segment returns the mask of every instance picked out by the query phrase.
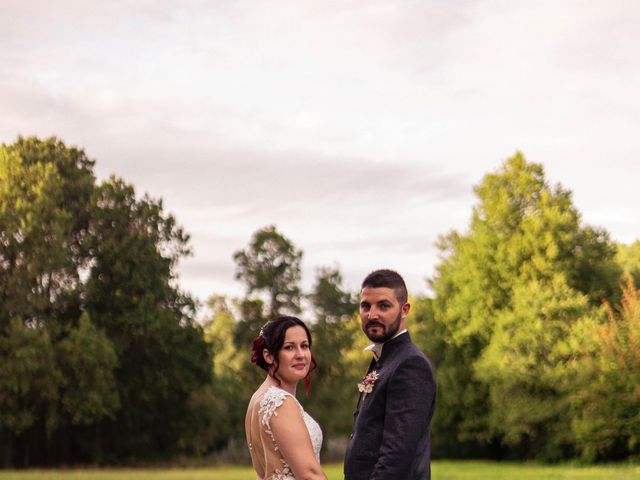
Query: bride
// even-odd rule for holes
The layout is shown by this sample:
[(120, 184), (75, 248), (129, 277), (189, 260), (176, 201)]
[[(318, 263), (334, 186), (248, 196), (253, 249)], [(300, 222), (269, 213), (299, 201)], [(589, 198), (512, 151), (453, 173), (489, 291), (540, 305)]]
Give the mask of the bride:
[(245, 420), (246, 437), (252, 461), (258, 480), (328, 480), (319, 463), (319, 455), (322, 442), (322, 432), (318, 424), (305, 412), (295, 396), (297, 383), (303, 379), (308, 392), (310, 382), (310, 372), (317, 367), (311, 351), (311, 338), (309, 330), (301, 320), (295, 317), (283, 316), (274, 319), (266, 323), (253, 343), (251, 361), (268, 373), (265, 380), (250, 399)]

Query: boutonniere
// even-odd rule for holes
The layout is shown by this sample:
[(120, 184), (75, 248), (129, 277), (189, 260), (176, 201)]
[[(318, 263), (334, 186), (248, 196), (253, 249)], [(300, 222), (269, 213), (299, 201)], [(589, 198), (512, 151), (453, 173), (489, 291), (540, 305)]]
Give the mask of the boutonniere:
[(358, 383), (358, 389), (363, 395), (363, 399), (368, 394), (372, 392), (376, 381), (379, 377), (378, 371), (374, 370), (364, 376), (363, 380), (362, 378), (362, 382)]

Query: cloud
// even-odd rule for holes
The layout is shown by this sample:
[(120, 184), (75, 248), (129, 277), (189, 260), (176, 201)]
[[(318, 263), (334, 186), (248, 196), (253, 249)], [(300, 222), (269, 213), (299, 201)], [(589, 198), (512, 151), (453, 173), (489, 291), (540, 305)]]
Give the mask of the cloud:
[(59, 135), (66, 143), (81, 146), (94, 159), (100, 180), (114, 173), (133, 183), (138, 192), (160, 197), (192, 236), (195, 256), (181, 264), (181, 282), (198, 293), (237, 291), (231, 256), (259, 228), (273, 223), (305, 251), (305, 281), (309, 285), (314, 266), (339, 263), (348, 282), (356, 287), (361, 276), (380, 263), (402, 270), (413, 291), (420, 291), (438, 258), (433, 243), (438, 234), (467, 225), (474, 199), (471, 187), (519, 148), (530, 161), (544, 163), (549, 180), (570, 189), (586, 221), (610, 229), (614, 238), (627, 241), (638, 236), (635, 194), (640, 144), (635, 140), (640, 121), (640, 101), (637, 96), (638, 2), (512, 2), (505, 0), (409, 1), (245, 2), (172, 1), (148, 2), (125, 0), (103, 3), (66, 0), (53, 3), (36, 0), (4, 2), (0, 25), (0, 141), (11, 142), (18, 134)]

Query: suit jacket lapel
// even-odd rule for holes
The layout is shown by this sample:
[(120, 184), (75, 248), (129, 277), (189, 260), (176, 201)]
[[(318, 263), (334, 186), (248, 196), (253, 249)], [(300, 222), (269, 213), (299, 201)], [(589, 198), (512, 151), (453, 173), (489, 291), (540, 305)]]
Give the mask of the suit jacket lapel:
[[(403, 344), (411, 342), (409, 332), (406, 332), (391, 340), (385, 343), (380, 358), (376, 361), (375, 356), (371, 361), (367, 371), (367, 374), (371, 373), (374, 369), (379, 370), (381, 369), (383, 360), (391, 358), (394, 354)], [(353, 414), (354, 416), (354, 422), (358, 415), (361, 404), (365, 394), (361, 392), (357, 402), (356, 409)]]
[[(358, 415), (361, 403), (364, 396), (364, 392), (360, 392), (360, 394), (357, 402), (356, 409), (354, 412), (354, 420), (357, 415)], [(377, 364), (377, 361), (373, 358), (372, 358), (366, 374), (367, 375), (373, 371)]]
[(371, 361), (366, 374), (368, 374), (372, 372), (375, 368), (377, 364), (377, 362), (375, 358), (375, 356)]

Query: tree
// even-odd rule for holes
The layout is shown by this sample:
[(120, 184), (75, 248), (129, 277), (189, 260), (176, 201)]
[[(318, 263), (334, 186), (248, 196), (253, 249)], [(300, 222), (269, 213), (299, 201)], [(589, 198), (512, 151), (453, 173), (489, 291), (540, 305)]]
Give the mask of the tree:
[(337, 268), (324, 267), (317, 270), (315, 282), (309, 297), (313, 304), (316, 316), (315, 321), (311, 327), (313, 341), (312, 350), (319, 366), (313, 374), (312, 394), (306, 402), (309, 410), (322, 426), (326, 439), (338, 435), (347, 435), (351, 430), (353, 417), (352, 413), (358, 394), (356, 386), (362, 368), (358, 361), (364, 356), (361, 349), (354, 349), (361, 335), (359, 324), (356, 318), (357, 305), (354, 296), (342, 288), (342, 276)]
[(434, 368), (438, 390), (437, 407), (431, 424), (432, 438), (432, 455), (436, 458), (474, 458), (492, 456), (484, 446), (478, 444), (477, 440), (487, 434), (482, 429), (486, 423), (476, 421), (486, 416), (486, 412), (479, 409), (485, 404), (476, 400), (487, 391), (478, 387), (478, 382), (473, 380), (473, 372), (465, 363), (469, 357), (468, 346), (453, 344), (443, 323), (436, 320), (434, 309), (434, 299), (426, 297), (414, 297), (409, 300), (412, 306), (408, 321), (412, 338), (421, 350), (426, 353)]
[(178, 225), (174, 217), (165, 213), (161, 202), (145, 197), (138, 199), (132, 186), (114, 177), (96, 186), (92, 162), (80, 148), (68, 147), (58, 139), (20, 138), (13, 144), (0, 146), (0, 342), (3, 346), (0, 380), (0, 399), (5, 399), (5, 416), (0, 423), (0, 451), (6, 462), (47, 464), (101, 461), (176, 453), (194, 425), (191, 397), (210, 381), (210, 353), (200, 326), (194, 320), (195, 302), (175, 287), (175, 263), (189, 253), (188, 236)]
[(66, 147), (59, 139), (40, 140), (34, 137), (26, 138), (19, 137), (16, 143), (0, 147), (0, 263), (0, 325), (8, 319), (18, 316), (29, 322), (37, 322), (46, 317), (55, 318), (60, 322), (77, 320), (80, 313), (80, 272), (88, 263), (84, 241), (87, 235), (90, 212), (88, 207), (94, 186), (93, 163), (82, 150)]
[(19, 452), (14, 452), (14, 440), (24, 439), (24, 435), (30, 431), (37, 429), (46, 434), (52, 432), (57, 422), (56, 407), (59, 396), (59, 385), (61, 373), (56, 365), (52, 343), (48, 333), (44, 328), (28, 328), (20, 319), (13, 319), (5, 331), (0, 334), (0, 432), (4, 450), (3, 461), (5, 466), (11, 465), (17, 458), (20, 465), (29, 467), (31, 455), (36, 453), (29, 445), (29, 441)]
[[(30, 401), (19, 401), (23, 416), (32, 419), (27, 423), (15, 424), (4, 432), (0, 441), (0, 450), (4, 450), (6, 464), (17, 463), (41, 462), (50, 454), (45, 437), (52, 438), (61, 420), (58, 404), (63, 377), (55, 356), (58, 343), (75, 324), (80, 316), (82, 288), (80, 279), (81, 269), (87, 264), (83, 242), (88, 228), (88, 205), (93, 186), (92, 163), (81, 150), (69, 149), (55, 137), (47, 140), (20, 137), (14, 144), (0, 146), (0, 336), (7, 338), (6, 377), (0, 388), (0, 395), (15, 396), (14, 386), (23, 381), (32, 381), (35, 389)], [(19, 365), (19, 352), (27, 356), (28, 343), (40, 354), (44, 365), (27, 358), (24, 365)], [(32, 373), (21, 372), (27, 366), (34, 367)], [(23, 379), (12, 379), (10, 375), (22, 375)], [(33, 378), (37, 371), (49, 372)], [(38, 406), (27, 406), (37, 398)], [(39, 389), (38, 384), (46, 385), (46, 389)]]
[(514, 281), (550, 280), (558, 273), (564, 274), (570, 287), (588, 296), (592, 304), (598, 305), (615, 292), (619, 269), (614, 261), (615, 250), (605, 231), (580, 225), (580, 215), (571, 202), (571, 193), (558, 186), (552, 189), (546, 182), (542, 166), (526, 162), (522, 154), (518, 153), (506, 161), (499, 172), (485, 176), (481, 184), (473, 189), (480, 200), (473, 210), (469, 233), (464, 236), (454, 232), (440, 239), (439, 248), (443, 256), (443, 262), (438, 266), (434, 286), (442, 299), (446, 299), (450, 305), (443, 305), (439, 299), (435, 305), (446, 310), (444, 318), (458, 341), (464, 341), (472, 336), (485, 340), (491, 336), (493, 319), (492, 313), (510, 304)]
[(73, 328), (57, 345), (56, 354), (58, 358), (56, 362), (60, 367), (64, 379), (61, 383), (61, 409), (69, 419), (70, 424), (77, 425), (90, 425), (96, 423), (104, 417), (113, 417), (119, 406), (119, 398), (115, 380), (114, 371), (117, 366), (117, 357), (112, 344), (103, 332), (99, 331), (91, 322), (89, 316), (85, 313), (81, 318), (77, 327)]
[(240, 439), (244, 442), (244, 420), (246, 405), (251, 395), (264, 376), (263, 372), (249, 362), (250, 352), (246, 345), (238, 345), (237, 339), (239, 323), (225, 297), (213, 295), (206, 301), (211, 314), (204, 322), (205, 336), (213, 351), (213, 383), (209, 391), (209, 407), (205, 418), (209, 418), (209, 427), (202, 441), (207, 444), (209, 449), (220, 450), (228, 446), (230, 442)]
[(633, 279), (628, 272), (627, 283), (622, 288), (622, 300), (619, 307), (605, 306), (606, 316), (603, 321), (597, 319), (578, 325), (570, 338), (578, 346), (574, 360), (567, 370), (566, 390), (573, 410), (572, 425), (576, 437), (578, 450), (584, 460), (638, 458), (640, 449), (640, 290), (636, 289)]
[[(517, 366), (522, 364), (514, 359), (489, 377), (485, 373), (500, 356), (521, 333), (526, 337), (535, 333), (527, 322), (538, 322), (546, 318), (545, 305), (524, 299), (529, 291), (560, 302), (559, 309), (567, 326), (563, 329), (547, 328), (554, 320), (543, 321), (546, 347), (558, 344), (567, 329), (591, 308), (596, 309), (604, 299), (615, 298), (616, 284), (620, 271), (614, 260), (615, 249), (604, 231), (581, 225), (579, 213), (572, 204), (570, 193), (559, 186), (551, 187), (545, 179), (542, 166), (527, 162), (521, 152), (506, 160), (498, 172), (487, 175), (474, 190), (479, 200), (473, 211), (468, 233), (453, 232), (439, 240), (442, 261), (437, 267), (432, 285), (435, 292), (434, 317), (444, 328), (445, 340), (456, 352), (454, 364), (449, 365), (448, 376), (461, 382), (449, 391), (441, 389), (444, 404), (450, 401), (448, 397), (462, 397), (464, 402), (454, 425), (460, 439), (474, 438), (484, 444), (502, 440), (515, 447), (513, 439), (525, 439), (518, 434), (512, 435), (516, 426), (492, 420), (498, 417), (481, 414), (498, 406), (491, 399), (501, 398), (510, 387), (509, 378), (518, 378)], [(522, 359), (539, 357), (539, 341), (526, 342), (513, 354)], [(513, 419), (530, 426), (537, 423), (536, 410), (524, 409), (524, 415), (531, 414), (528, 419)], [(567, 307), (582, 296), (586, 298), (589, 308)], [(534, 442), (552, 444), (554, 439), (538, 437)], [(557, 278), (562, 278), (563, 288), (558, 287)], [(459, 400), (451, 399), (451, 405), (460, 404)]]
[(316, 317), (318, 321), (333, 323), (343, 321), (354, 314), (358, 308), (358, 304), (357, 300), (352, 293), (344, 290), (342, 286), (343, 279), (338, 267), (322, 267), (316, 270), (316, 280), (309, 297), (313, 305)]
[(93, 262), (86, 288), (86, 305), (91, 318), (99, 328), (104, 330), (114, 344), (119, 360), (116, 372), (121, 405), (115, 420), (105, 425), (111, 451), (119, 456), (152, 457), (175, 453), (191, 422), (189, 406), (190, 396), (210, 381), (210, 351), (203, 337), (202, 327), (194, 321), (194, 301), (173, 286), (174, 267), (179, 258), (189, 253), (188, 236), (177, 224), (173, 216), (164, 214), (161, 201), (154, 201), (147, 196), (137, 200), (133, 187), (116, 178), (111, 178), (97, 188), (94, 202), (96, 209), (92, 221), (91, 249)]
[(635, 285), (640, 285), (640, 240), (637, 240), (629, 245), (621, 244), (617, 244), (616, 260), (623, 271), (631, 275)]
[(502, 438), (505, 444), (520, 449), (522, 456), (547, 460), (557, 460), (572, 455), (573, 438), (571, 434), (570, 412), (562, 381), (564, 366), (571, 358), (572, 352), (566, 343), (575, 324), (593, 314), (586, 297), (567, 286), (563, 276), (558, 276), (550, 281), (533, 281), (514, 286), (512, 306), (497, 313), (495, 329), (491, 341), (475, 364), (475, 376), (490, 388), (488, 419), (490, 431)]
[(265, 292), (268, 297), (268, 317), (271, 318), (286, 313), (294, 314), (300, 312), (300, 300), (301, 294), (298, 284), (301, 278), (300, 264), (302, 257), (302, 251), (296, 249), (292, 242), (277, 231), (275, 226), (268, 226), (255, 232), (247, 249), (236, 251), (233, 256), (236, 266), (236, 279), (243, 281), (246, 286), (248, 297), (255, 292)]
[(120, 407), (120, 399), (115, 375), (118, 359), (113, 344), (102, 330), (97, 329), (85, 311), (81, 317), (77, 326), (69, 327), (67, 332), (55, 346), (55, 362), (61, 373), (58, 384), (59, 396), (57, 411), (58, 420), (52, 441), (47, 445), (51, 458), (61, 458), (98, 459), (102, 457), (102, 440), (99, 432), (102, 421), (106, 419), (114, 419)]

